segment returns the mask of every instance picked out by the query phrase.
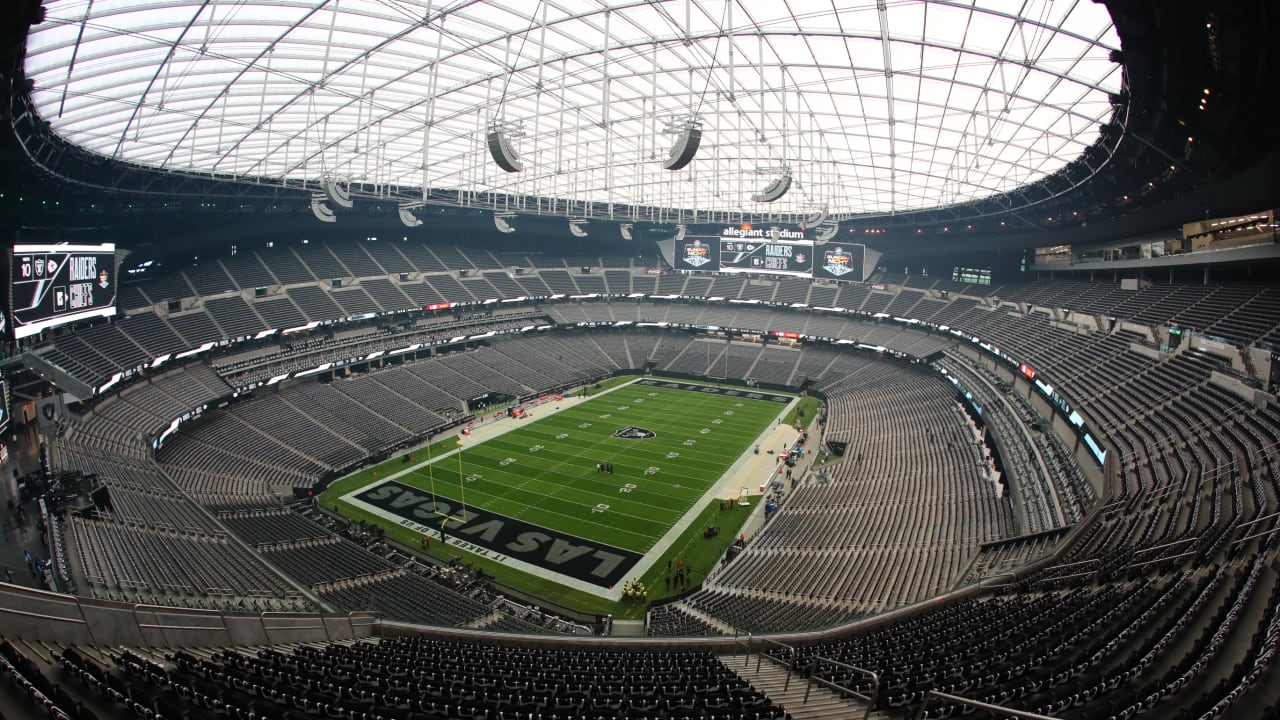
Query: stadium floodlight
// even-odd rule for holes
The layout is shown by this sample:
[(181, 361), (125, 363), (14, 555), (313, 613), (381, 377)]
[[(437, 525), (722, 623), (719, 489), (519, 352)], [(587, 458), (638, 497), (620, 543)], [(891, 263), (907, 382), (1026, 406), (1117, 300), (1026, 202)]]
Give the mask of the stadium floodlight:
[(781, 198), (788, 192), (791, 187), (792, 181), (792, 176), (789, 170), (777, 178), (757, 194), (751, 196), (752, 201), (764, 203), (773, 202)]
[(410, 205), (400, 205), (398, 209), (399, 220), (407, 227), (417, 227), (423, 225), (422, 220), (415, 216)]
[(830, 222), (819, 225), (816, 229), (814, 239), (819, 243), (824, 243), (830, 241), (838, 234), (839, 228), (838, 222)]
[(584, 219), (574, 219), (569, 221), (569, 230), (572, 235), (579, 238), (588, 237), (588, 233), (585, 228), (586, 220)]
[(511, 142), (511, 137), (517, 137), (520, 133), (496, 122), (488, 131), (486, 140), (489, 151), (495, 163), (503, 170), (510, 173), (521, 172), (524, 168), (523, 163)]
[(494, 224), (498, 231), (508, 234), (516, 232), (516, 228), (511, 225), (509, 221), (517, 217), (513, 214), (494, 214)]
[(326, 195), (322, 193), (317, 193), (312, 195), (311, 204), (311, 209), (316, 218), (322, 222), (331, 223), (336, 222), (336, 215), (326, 202)]
[(629, 241), (633, 240), (633, 224), (629, 223), (624, 223), (619, 226), (621, 236), (625, 240)]
[(335, 181), (326, 181), (324, 184), (324, 193), (328, 200), (339, 208), (348, 209), (352, 208), (354, 203), (350, 195), (349, 188), (344, 187)]

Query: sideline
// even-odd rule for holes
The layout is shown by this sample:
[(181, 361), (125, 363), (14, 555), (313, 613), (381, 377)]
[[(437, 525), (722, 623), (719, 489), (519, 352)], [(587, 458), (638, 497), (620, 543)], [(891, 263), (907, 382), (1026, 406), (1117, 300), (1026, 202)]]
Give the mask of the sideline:
[[(761, 432), (739, 458), (687, 510), (611, 590), (508, 556), (500, 561), (502, 565), (555, 582), (583, 593), (614, 601), (621, 601), (624, 587), (628, 581), (642, 579), (696, 521), (713, 499), (731, 500), (737, 512), (739, 497), (744, 494), (751, 507), (741, 510), (757, 515), (762, 515), (760, 487), (768, 488), (779, 468), (781, 455), (777, 449), (791, 446), (801, 433), (794, 428), (779, 422), (801, 399), (795, 395), (791, 401), (780, 407), (774, 423)], [(471, 427), (470, 434), (463, 436), (460, 428), (405, 450), (400, 454), (410, 454), (427, 445), (462, 437), (468, 438), (451, 449), (411, 464), (337, 498), (396, 525), (408, 527), (399, 519), (351, 497), (374, 486), (403, 477), (429, 465), (450, 457), (465, 449), (523, 427), (524, 421), (509, 416)], [(529, 417), (534, 422), (584, 402), (630, 387), (640, 380), (655, 377), (642, 375), (584, 398), (569, 391), (558, 401), (552, 400), (535, 407), (536, 414)], [(490, 554), (451, 535), (447, 547), (493, 559)], [(443, 540), (438, 529), (422, 525), (413, 529), (438, 541)], [(680, 383), (708, 385), (713, 383), (677, 379)], [(754, 518), (748, 525), (759, 528), (759, 520)], [(757, 444), (761, 448), (758, 454), (752, 451)]]

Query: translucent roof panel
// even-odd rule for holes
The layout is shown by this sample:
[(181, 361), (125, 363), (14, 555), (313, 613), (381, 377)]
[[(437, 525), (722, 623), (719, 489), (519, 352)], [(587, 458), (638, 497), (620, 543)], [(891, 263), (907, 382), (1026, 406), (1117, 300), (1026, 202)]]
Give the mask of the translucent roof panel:
[[(160, 168), (297, 182), (322, 179), (504, 196), (751, 213), (808, 211), (821, 206), (841, 214), (896, 213), (981, 199), (1039, 179), (1079, 156), (1111, 116), (1109, 93), (1120, 91), (1122, 69), (1108, 58), (1119, 43), (1107, 10), (1093, 0), (667, 0), (46, 0), (47, 19), (29, 35), (26, 63), (38, 111), (61, 136), (97, 154)], [(683, 123), (699, 123), (704, 137), (694, 162), (678, 172), (661, 168)], [(504, 128), (525, 169), (507, 173), (492, 161), (484, 138), (492, 127)], [(783, 173), (793, 177), (792, 191), (770, 206), (751, 198)]]

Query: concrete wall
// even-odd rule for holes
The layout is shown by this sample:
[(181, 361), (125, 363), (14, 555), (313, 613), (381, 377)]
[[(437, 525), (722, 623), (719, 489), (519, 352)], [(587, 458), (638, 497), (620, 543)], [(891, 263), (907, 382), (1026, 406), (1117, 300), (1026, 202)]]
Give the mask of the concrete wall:
[(1261, 378), (1264, 382), (1268, 382), (1271, 376), (1272, 361), (1272, 351), (1262, 348), (1250, 346), (1247, 350), (1256, 377)]
[(1124, 320), (1118, 322), (1118, 328), (1139, 334), (1146, 338), (1150, 342), (1158, 344), (1149, 326)]
[(1135, 353), (1158, 361), (1162, 359), (1162, 355), (1158, 349), (1139, 343), (1131, 343), (1129, 347), (1130, 351)]
[(1233, 368), (1241, 372), (1247, 372), (1239, 349), (1230, 344), (1206, 338), (1196, 333), (1191, 333), (1188, 345), (1189, 347), (1221, 358), (1230, 362)]
[(1065, 320), (1076, 325), (1087, 327), (1093, 329), (1104, 329), (1099, 327), (1097, 317), (1084, 313), (1072, 311), (1068, 311), (1065, 315)]

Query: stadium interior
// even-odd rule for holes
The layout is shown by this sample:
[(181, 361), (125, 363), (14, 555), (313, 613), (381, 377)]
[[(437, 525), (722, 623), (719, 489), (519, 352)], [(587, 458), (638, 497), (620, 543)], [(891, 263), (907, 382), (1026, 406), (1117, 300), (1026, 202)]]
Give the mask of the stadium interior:
[(0, 563), (0, 717), (204, 719), (484, 720), (966, 718), (1280, 718), (1280, 281), (1280, 134), (1274, 121), (1278, 6), (1266, 0), (830, 0), (527, 0), (10, 0), (1, 20), (0, 224), (9, 245), (0, 395), (0, 468), (6, 502)]

